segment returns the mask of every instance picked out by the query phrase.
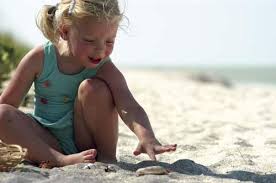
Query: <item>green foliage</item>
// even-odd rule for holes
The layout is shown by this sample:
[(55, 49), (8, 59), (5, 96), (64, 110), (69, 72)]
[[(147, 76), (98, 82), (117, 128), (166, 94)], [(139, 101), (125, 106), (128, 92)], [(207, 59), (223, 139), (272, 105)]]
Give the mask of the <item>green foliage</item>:
[(7, 33), (0, 33), (0, 88), (2, 85), (3, 81), (7, 80), (9, 78), (10, 74), (11, 71), (14, 70), (21, 59), (27, 52), (29, 50), (29, 46), (21, 42), (16, 40), (13, 36)]

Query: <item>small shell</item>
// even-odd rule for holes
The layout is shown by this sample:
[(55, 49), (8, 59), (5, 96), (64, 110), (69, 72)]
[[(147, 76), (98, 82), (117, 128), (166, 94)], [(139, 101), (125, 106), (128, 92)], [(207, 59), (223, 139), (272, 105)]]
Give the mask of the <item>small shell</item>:
[(108, 164), (104, 170), (106, 172), (117, 172), (116, 168), (113, 166), (109, 165)]
[(137, 176), (148, 175), (165, 175), (169, 173), (169, 171), (163, 167), (159, 166), (149, 166), (151, 167), (141, 168), (136, 171)]
[(89, 163), (82, 168), (84, 169), (92, 169), (95, 165), (93, 163)]
[(39, 168), (49, 169), (53, 168), (50, 163), (50, 161), (43, 161), (39, 164)]
[(97, 169), (104, 170), (106, 172), (115, 172), (117, 171), (115, 166), (110, 165), (98, 162), (94, 162), (96, 163), (89, 163), (85, 165), (82, 169)]

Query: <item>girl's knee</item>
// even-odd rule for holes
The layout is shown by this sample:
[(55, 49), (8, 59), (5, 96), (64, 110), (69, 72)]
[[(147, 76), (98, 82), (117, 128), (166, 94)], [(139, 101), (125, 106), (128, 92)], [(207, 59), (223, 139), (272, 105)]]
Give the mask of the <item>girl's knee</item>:
[(16, 108), (10, 105), (6, 104), (0, 104), (0, 126), (4, 125), (2, 124), (8, 124), (5, 122), (10, 121), (11, 117), (12, 119), (13, 113), (16, 109)]
[(0, 119), (7, 116), (11, 116), (10, 115), (15, 108), (12, 106), (8, 104), (0, 104)]
[(82, 82), (79, 87), (78, 94), (81, 98), (85, 98), (86, 99), (91, 98), (95, 98), (99, 99), (102, 98), (107, 99), (111, 99), (112, 101), (112, 97), (111, 92), (109, 88), (105, 82), (99, 79), (95, 78), (90, 78), (92, 79), (87, 79)]

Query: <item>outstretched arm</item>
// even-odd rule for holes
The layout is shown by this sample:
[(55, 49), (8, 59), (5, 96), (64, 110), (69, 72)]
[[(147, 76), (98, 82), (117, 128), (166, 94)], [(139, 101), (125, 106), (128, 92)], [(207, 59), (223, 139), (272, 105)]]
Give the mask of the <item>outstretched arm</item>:
[(111, 90), (116, 107), (119, 114), (122, 119), (125, 123), (135, 134), (139, 138), (139, 143), (135, 151), (134, 150), (134, 155), (138, 155), (142, 153), (147, 153), (152, 160), (156, 160), (155, 155), (162, 153), (176, 150), (176, 145), (167, 145), (163, 146), (156, 138), (153, 131), (146, 113), (142, 107), (136, 101), (128, 88), (125, 78), (112, 62), (108, 62), (104, 64), (97, 74), (97, 78), (98, 77), (106, 81)]

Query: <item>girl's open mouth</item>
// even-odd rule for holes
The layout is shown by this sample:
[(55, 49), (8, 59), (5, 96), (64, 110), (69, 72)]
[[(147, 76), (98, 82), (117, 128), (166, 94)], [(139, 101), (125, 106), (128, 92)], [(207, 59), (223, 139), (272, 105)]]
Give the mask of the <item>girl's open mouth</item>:
[(91, 63), (95, 64), (99, 64), (101, 60), (100, 58), (96, 59), (89, 57), (88, 57)]

